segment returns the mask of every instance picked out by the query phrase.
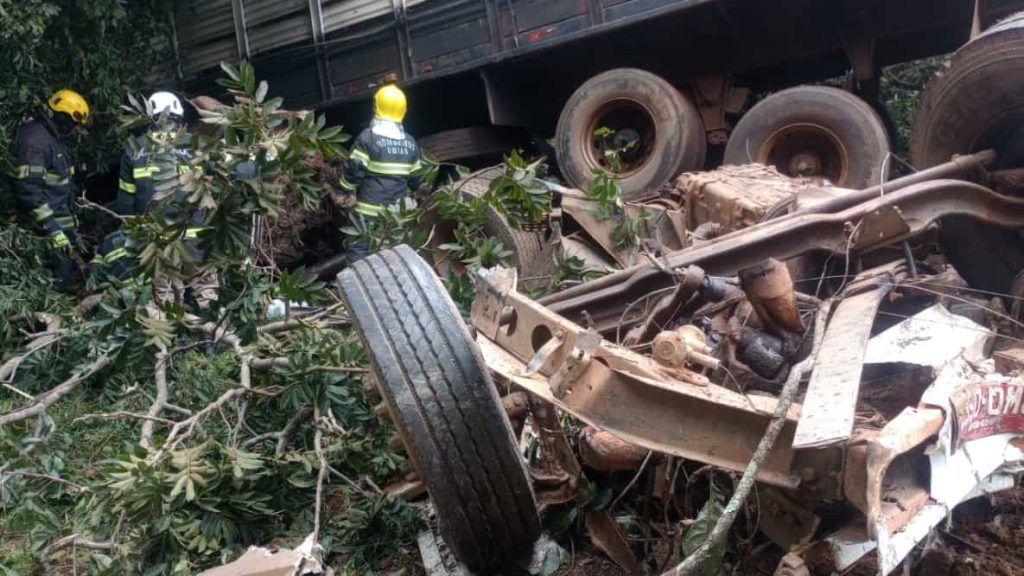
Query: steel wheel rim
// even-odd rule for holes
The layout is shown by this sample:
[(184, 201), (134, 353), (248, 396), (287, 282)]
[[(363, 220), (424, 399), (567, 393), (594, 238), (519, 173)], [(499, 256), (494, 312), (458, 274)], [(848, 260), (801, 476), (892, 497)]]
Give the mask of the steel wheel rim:
[(839, 137), (834, 132), (820, 125), (809, 123), (796, 123), (778, 129), (769, 136), (758, 150), (756, 159), (759, 163), (775, 166), (777, 170), (789, 176), (826, 180), (835, 185), (844, 185), (850, 170), (850, 162), (849, 153)]
[[(658, 130), (654, 115), (650, 109), (640, 102), (629, 98), (617, 98), (604, 103), (592, 117), (585, 130), (578, 138), (586, 163), (592, 167), (599, 167), (621, 178), (633, 175), (644, 169), (652, 160), (658, 141)], [(615, 170), (612, 164), (605, 156), (604, 151), (608, 148), (616, 148), (632, 140), (637, 142), (630, 150), (623, 152), (620, 156), (621, 165), (619, 170)], [(604, 138), (595, 137), (595, 132), (604, 126), (615, 131), (612, 136)]]

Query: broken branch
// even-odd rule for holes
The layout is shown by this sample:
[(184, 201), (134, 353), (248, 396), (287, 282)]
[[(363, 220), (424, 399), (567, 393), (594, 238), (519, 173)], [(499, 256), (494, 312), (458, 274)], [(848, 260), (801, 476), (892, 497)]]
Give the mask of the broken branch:
[(106, 551), (113, 550), (115, 546), (112, 542), (95, 542), (82, 537), (76, 533), (57, 540), (46, 547), (40, 554), (40, 559), (43, 566), (43, 572), (44, 576), (49, 576), (54, 574), (53, 568), (50, 562), (52, 555), (58, 551), (71, 546), (84, 548), (92, 550), (102, 550)]
[(111, 362), (110, 351), (104, 353), (86, 366), (84, 370), (67, 379), (56, 387), (38, 396), (32, 401), (24, 406), (0, 415), (0, 426), (9, 424), (37, 416), (41, 414), (52, 405), (71, 392), (90, 377)]
[[(314, 527), (313, 529), (312, 540), (315, 545), (319, 543), (319, 534), (321, 523), (321, 512), (323, 500), (324, 483), (328, 472), (328, 465), (322, 442), (323, 433), (319, 425), (317, 424), (314, 437), (314, 448), (317, 456), (319, 469), (317, 479), (315, 506)], [(314, 419), (319, 424), (320, 414), (319, 405), (314, 405)]]
[(292, 436), (301, 423), (308, 419), (313, 413), (313, 409), (307, 406), (302, 406), (295, 414), (290, 417), (285, 426), (278, 434), (275, 453), (277, 457), (283, 456), (287, 449), (288, 444)]
[(91, 493), (92, 489), (86, 486), (49, 474), (34, 472), (26, 470), (15, 470), (13, 471), (0, 473), (0, 486), (4, 483), (8, 477), (19, 476), (30, 478), (42, 479), (61, 484), (71, 487), (82, 493)]
[(166, 373), (166, 362), (168, 357), (168, 353), (162, 350), (156, 354), (156, 362), (154, 374), (154, 379), (157, 392), (153, 401), (146, 414), (147, 418), (143, 424), (140, 436), (139, 444), (144, 448), (148, 449), (152, 447), (152, 437), (154, 432), (155, 424), (154, 420), (166, 407), (168, 396), (168, 391)]

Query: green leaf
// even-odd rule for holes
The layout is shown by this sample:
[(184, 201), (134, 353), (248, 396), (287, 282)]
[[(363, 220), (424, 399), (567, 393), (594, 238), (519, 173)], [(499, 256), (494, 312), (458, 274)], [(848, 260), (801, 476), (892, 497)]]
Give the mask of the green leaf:
[(255, 94), (255, 99), (257, 103), (263, 103), (268, 91), (269, 87), (268, 83), (263, 79), (259, 84)]
[(237, 68), (231, 64), (227, 62), (221, 62), (220, 65), (221, 69), (228, 75), (230, 79), (236, 82), (241, 82), (241, 78), (239, 72)]
[[(724, 498), (713, 481), (710, 485), (710, 492), (709, 499), (685, 534), (682, 541), (682, 549), (685, 555), (689, 556), (695, 551), (707, 540), (718, 521), (724, 512)], [(723, 540), (722, 544), (712, 549), (702, 568), (705, 576), (715, 576), (722, 567), (726, 550), (726, 542)]]

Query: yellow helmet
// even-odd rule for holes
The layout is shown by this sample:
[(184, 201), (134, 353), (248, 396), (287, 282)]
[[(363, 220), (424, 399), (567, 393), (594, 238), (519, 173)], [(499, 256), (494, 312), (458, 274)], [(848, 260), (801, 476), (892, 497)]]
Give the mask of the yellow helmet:
[(83, 124), (87, 124), (89, 117), (89, 106), (85, 99), (78, 93), (72, 90), (66, 89), (62, 89), (55, 92), (48, 101), (49, 106), (53, 111), (67, 113), (76, 123)]
[(393, 84), (389, 84), (378, 89), (374, 96), (375, 108), (375, 117), (401, 123), (406, 113), (407, 105), (406, 97), (402, 90)]

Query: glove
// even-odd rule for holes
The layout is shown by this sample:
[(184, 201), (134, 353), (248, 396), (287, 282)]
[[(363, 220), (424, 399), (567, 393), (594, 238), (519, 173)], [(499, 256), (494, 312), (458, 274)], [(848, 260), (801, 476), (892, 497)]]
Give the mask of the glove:
[(70, 242), (67, 236), (63, 230), (59, 230), (51, 234), (51, 244), (54, 248), (59, 249), (66, 249), (70, 246)]

